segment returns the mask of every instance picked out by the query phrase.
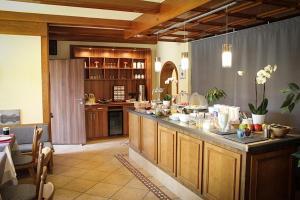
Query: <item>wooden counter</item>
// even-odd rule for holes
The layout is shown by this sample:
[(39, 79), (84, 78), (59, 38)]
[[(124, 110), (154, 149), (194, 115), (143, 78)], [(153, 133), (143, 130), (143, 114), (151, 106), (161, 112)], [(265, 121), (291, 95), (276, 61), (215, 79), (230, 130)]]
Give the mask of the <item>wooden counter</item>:
[(134, 111), (129, 111), (129, 137), (130, 147), (157, 167), (162, 170), (195, 193), (204, 199), (221, 200), (233, 200), (246, 199), (267, 200), (265, 199), (280, 200), (289, 199), (289, 175), (291, 167), (289, 162), (290, 154), (296, 151), (297, 144), (300, 140), (300, 136), (292, 135), (286, 138), (248, 144), (240, 144), (236, 142), (230, 141), (221, 136), (208, 132), (204, 132), (196, 128), (189, 125), (151, 116)]
[(119, 102), (113, 102), (106, 104), (102, 104), (86, 105), (85, 108), (86, 133), (87, 139), (95, 139), (99, 138), (108, 137), (108, 112), (110, 108), (120, 107), (123, 111), (123, 135), (128, 135), (128, 108), (129, 108), (133, 107), (133, 103)]

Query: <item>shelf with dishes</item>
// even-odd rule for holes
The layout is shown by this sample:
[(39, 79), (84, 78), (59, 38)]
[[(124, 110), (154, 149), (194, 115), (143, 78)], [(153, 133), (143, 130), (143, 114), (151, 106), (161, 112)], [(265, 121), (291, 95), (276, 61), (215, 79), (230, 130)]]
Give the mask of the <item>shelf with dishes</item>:
[(88, 69), (140, 69), (142, 70), (146, 68), (145, 59), (124, 58), (122, 58), (102, 57), (83, 57), (83, 58), (85, 61), (85, 68)]

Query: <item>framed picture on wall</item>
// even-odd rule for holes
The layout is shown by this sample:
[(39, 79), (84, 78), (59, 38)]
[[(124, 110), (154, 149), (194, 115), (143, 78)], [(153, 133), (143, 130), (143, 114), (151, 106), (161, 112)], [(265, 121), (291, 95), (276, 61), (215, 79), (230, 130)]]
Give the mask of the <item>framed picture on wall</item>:
[(0, 110), (0, 125), (5, 125), (16, 124), (20, 124), (20, 110), (16, 109), (17, 110)]
[(182, 70), (180, 66), (180, 73), (179, 77), (181, 80), (186, 79), (186, 70)]

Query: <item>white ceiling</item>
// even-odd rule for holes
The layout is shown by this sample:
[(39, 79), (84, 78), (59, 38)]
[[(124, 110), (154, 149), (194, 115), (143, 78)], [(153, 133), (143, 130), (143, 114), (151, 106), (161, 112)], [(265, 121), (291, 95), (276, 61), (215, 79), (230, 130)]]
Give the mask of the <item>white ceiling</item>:
[[(65, 6), (61, 6), (42, 4), (29, 3), (3, 0), (0, 0), (0, 10), (8, 11), (23, 12), (31, 13), (48, 14), (58, 15), (73, 16), (83, 17), (98, 18), (108, 19), (129, 20), (133, 20), (141, 15), (143, 13), (126, 12), (120, 11), (116, 11), (100, 9), (96, 9), (84, 8)], [(148, 1), (161, 3), (165, 0), (145, 0)]]

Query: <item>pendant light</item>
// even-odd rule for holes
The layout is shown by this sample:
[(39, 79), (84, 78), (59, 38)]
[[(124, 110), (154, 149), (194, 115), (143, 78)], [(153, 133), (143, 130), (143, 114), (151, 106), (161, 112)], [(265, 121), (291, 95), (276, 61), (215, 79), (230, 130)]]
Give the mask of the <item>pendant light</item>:
[(222, 67), (225, 68), (231, 68), (232, 64), (232, 49), (231, 51), (232, 45), (228, 43), (228, 33), (227, 35), (228, 27), (228, 21), (227, 6), (226, 8), (226, 31), (225, 40), (226, 40), (225, 44), (222, 45)]
[[(189, 66), (188, 53), (188, 51), (184, 52), (182, 52), (181, 55), (181, 69), (183, 70), (187, 70)], [(186, 35), (185, 26), (185, 22), (184, 25), (184, 40), (186, 45), (188, 45), (188, 43), (186, 41)]]
[[(161, 72), (162, 69), (161, 58), (157, 56), (155, 58), (155, 72), (159, 72), (157, 73)], [(157, 34), (157, 44), (158, 42), (158, 32)]]

